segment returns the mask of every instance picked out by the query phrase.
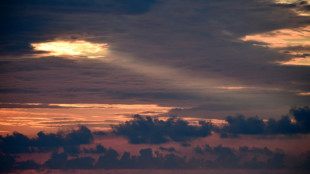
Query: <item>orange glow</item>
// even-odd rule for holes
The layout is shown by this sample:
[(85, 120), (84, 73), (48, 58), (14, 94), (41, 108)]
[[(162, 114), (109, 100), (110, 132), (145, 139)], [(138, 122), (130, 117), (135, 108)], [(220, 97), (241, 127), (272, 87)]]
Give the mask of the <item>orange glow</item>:
[(239, 86), (222, 86), (224, 87), (219, 87), (220, 89), (233, 90), (240, 90), (248, 88), (252, 88), (251, 87)]
[[(249, 35), (242, 38), (240, 39), (243, 41), (253, 41), (265, 43), (267, 44), (266, 47), (275, 48), (287, 47), (300, 46), (310, 46), (310, 26), (305, 26), (307, 27), (303, 27), (292, 29), (281, 29), (259, 34)], [(260, 45), (263, 46), (265, 45)]]
[[(165, 107), (152, 104), (145, 105), (143, 104), (132, 105), (120, 104), (45, 104), (45, 106), (59, 106), (62, 108), (0, 108), (0, 134), (6, 134), (15, 131), (27, 134), (32, 134), (42, 130), (49, 132), (56, 131), (58, 128), (73, 127), (80, 124), (85, 125), (94, 130), (109, 130), (111, 125), (126, 121), (132, 119), (132, 115), (136, 114), (152, 116), (163, 114), (167, 112), (174, 107)], [(28, 102), (23, 105), (30, 105)], [(42, 103), (37, 105), (43, 105)]]
[(310, 92), (301, 92), (297, 94), (301, 96), (306, 96), (310, 95)]
[(48, 56), (78, 56), (90, 58), (95, 58), (104, 57), (107, 53), (108, 44), (106, 43), (100, 43), (102, 44), (97, 43), (93, 43), (81, 40), (76, 40), (78, 41), (56, 41), (50, 42), (36, 43), (32, 43), (31, 46), (37, 51), (46, 51)]
[[(276, 4), (295, 4), (295, 6), (297, 7), (290, 9), (298, 15), (301, 16), (310, 16), (310, 12), (309, 12), (306, 10), (302, 10), (302, 6), (299, 4), (300, 0), (274, 0)], [(302, 0), (305, 1), (308, 3), (306, 4), (310, 4), (310, 0)]]
[[(242, 38), (240, 39), (243, 41), (253, 41), (263, 43), (265, 44), (253, 44), (260, 46), (267, 47), (278, 50), (280, 53), (284, 53), (294, 57), (290, 60), (286, 61), (281, 61), (275, 62), (281, 65), (295, 65), (310, 66), (310, 56), (308, 56), (310, 52), (307, 48), (310, 47), (310, 24), (309, 26), (296, 28), (292, 29), (281, 29), (259, 34), (249, 35)], [(299, 47), (298, 51), (297, 49), (293, 51), (288, 48), (292, 48), (293, 47)]]

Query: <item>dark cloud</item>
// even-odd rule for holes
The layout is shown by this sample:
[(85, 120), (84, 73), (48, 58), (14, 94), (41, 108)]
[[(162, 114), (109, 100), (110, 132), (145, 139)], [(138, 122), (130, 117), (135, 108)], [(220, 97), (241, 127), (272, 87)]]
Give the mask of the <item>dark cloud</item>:
[(169, 141), (184, 142), (191, 140), (195, 138), (205, 137), (211, 135), (211, 131), (212, 127), (211, 123), (200, 121), (198, 126), (190, 125), (187, 121), (177, 118), (170, 118), (166, 121), (160, 120), (157, 118), (148, 117), (144, 117), (137, 115), (135, 115), (133, 120), (124, 122), (126, 123), (117, 125), (112, 127), (114, 134), (124, 136), (128, 139), (130, 143), (135, 144), (157, 144), (164, 143)]
[(29, 138), (26, 136), (15, 131), (12, 135), (8, 135), (4, 137), (0, 136), (0, 148), (1, 152), (6, 153), (14, 153), (12, 154), (21, 153), (26, 153), (37, 152), (37, 151), (41, 152), (54, 150), (60, 147), (64, 147), (68, 148), (72, 147), (77, 146), (83, 144), (88, 144), (92, 142), (93, 136), (88, 128), (84, 126), (80, 126), (78, 129), (67, 132), (58, 132), (57, 134), (51, 133), (47, 134), (43, 132), (38, 133), (36, 138)]
[(0, 153), (0, 161), (1, 163), (0, 168), (0, 172), (7, 172), (11, 170), (12, 169), (15, 162), (15, 158), (13, 156), (6, 154), (4, 154)]
[[(194, 147), (193, 150), (196, 154), (195, 157), (183, 156), (181, 152), (175, 154), (173, 153), (163, 154), (158, 151), (154, 152), (152, 148), (145, 148), (140, 150), (138, 155), (133, 155), (128, 152), (122, 154), (111, 148), (106, 149), (99, 154), (101, 154), (97, 160), (92, 156), (87, 156), (88, 153), (97, 153), (92, 150), (81, 152), (83, 155), (72, 156), (66, 152), (53, 152), (48, 160), (45, 161), (42, 165), (30, 160), (17, 162), (14, 157), (7, 154), (0, 154), (0, 161), (6, 165), (1, 165), (0, 172), (8, 172), (13, 170), (17, 171), (27, 169), (278, 169), (292, 171), (299, 170), (301, 171), (309, 169), (308, 165), (309, 159), (309, 152), (297, 156), (300, 160), (288, 164), (287, 161), (292, 161), (291, 156), (282, 151), (277, 149), (273, 151), (265, 147), (263, 148), (243, 146), (236, 149), (220, 145), (213, 147), (207, 144)], [(101, 148), (105, 146), (100, 145), (96, 145)]]
[(0, 93), (39, 93), (39, 91), (25, 89), (21, 89), (11, 88), (2, 88), (1, 90), (0, 88)]
[(51, 156), (51, 158), (45, 162), (44, 166), (47, 168), (52, 169), (89, 169), (93, 168), (94, 159), (90, 157), (82, 157), (78, 158), (68, 159), (68, 155), (65, 153), (60, 153), (54, 152)]
[[(198, 154), (205, 155), (214, 155), (215, 160), (208, 160), (207, 162), (210, 168), (240, 168), (263, 169), (267, 169), (271, 168), (273, 169), (288, 168), (285, 166), (284, 159), (286, 155), (282, 150), (272, 151), (267, 148), (268, 147), (262, 148), (255, 148), (257, 147), (250, 148), (246, 146), (241, 147), (237, 150), (233, 148), (225, 147), (221, 145), (212, 147), (207, 144), (202, 147), (197, 145), (193, 150)], [(244, 160), (249, 159), (251, 160)]]
[(188, 165), (186, 163), (185, 157), (180, 157), (175, 155), (171, 153), (164, 156), (156, 151), (156, 156), (153, 155), (153, 151), (150, 147), (145, 149), (141, 149), (138, 156), (131, 155), (130, 153), (126, 152), (118, 159), (118, 153), (115, 151), (111, 150), (110, 154), (106, 154), (98, 159), (98, 161), (95, 166), (97, 168), (101, 168), (110, 169), (114, 168), (123, 169), (166, 169), (188, 168)]
[(310, 132), (310, 110), (308, 106), (304, 106), (306, 107), (294, 108), (290, 110), (290, 114), (293, 115), (294, 119), (296, 120), (296, 124), (299, 128), (301, 132), (308, 133)]
[(69, 158), (66, 153), (53, 153), (50, 158), (40, 167), (54, 169), (220, 169), (226, 168), (227, 169), (280, 169), (285, 170), (308, 169), (303, 165), (308, 163), (307, 157), (302, 159), (302, 164), (296, 162), (289, 165), (285, 162), (291, 157), (278, 150), (272, 151), (267, 148), (255, 148), (243, 147), (238, 150), (228, 147), (218, 146), (212, 147), (208, 145), (204, 145), (203, 147), (199, 146), (195, 147), (194, 150), (198, 155), (198, 157), (192, 158), (187, 158), (186, 156), (176, 155), (172, 153), (164, 155), (157, 151), (153, 152), (151, 148), (140, 149), (138, 156), (132, 155), (128, 152), (124, 152), (121, 156), (116, 150), (110, 148), (105, 151), (104, 154), (99, 157), (97, 161), (90, 157), (81, 157)]
[(25, 161), (17, 162), (16, 161), (15, 166), (14, 168), (20, 170), (36, 169), (39, 169), (41, 167), (40, 164), (39, 164), (32, 160), (29, 160)]
[(92, 153), (96, 154), (105, 153), (107, 149), (103, 146), (101, 144), (97, 144), (95, 149), (92, 148), (88, 149), (84, 148), (83, 151), (85, 153)]
[[(237, 136), (240, 134), (262, 135), (277, 134), (291, 134), (310, 133), (310, 120), (309, 122), (310, 115), (310, 111), (309, 107), (305, 106), (306, 107), (295, 108), (291, 108), (290, 113), (291, 117), (287, 116), (283, 116), (280, 120), (270, 119), (266, 122), (261, 119), (257, 117), (252, 117), (246, 118), (243, 116), (230, 117), (232, 116), (227, 117), (226, 120), (228, 124), (221, 128), (214, 129), (219, 132), (220, 132), (222, 137), (233, 136)], [(294, 119), (295, 121), (291, 120)]]
[(264, 122), (260, 119), (256, 117), (251, 117), (246, 119), (244, 116), (240, 115), (241, 116), (233, 117), (227, 117), (226, 120), (228, 122), (228, 126), (225, 126), (221, 129), (225, 132), (229, 132), (233, 134), (260, 134), (264, 133)]

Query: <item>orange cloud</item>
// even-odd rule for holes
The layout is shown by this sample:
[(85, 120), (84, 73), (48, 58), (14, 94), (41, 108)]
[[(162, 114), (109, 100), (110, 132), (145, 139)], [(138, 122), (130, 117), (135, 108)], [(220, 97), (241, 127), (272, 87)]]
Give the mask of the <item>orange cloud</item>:
[[(155, 104), (136, 104), (129, 105), (123, 104), (45, 104), (48, 106), (60, 106), (60, 108), (0, 108), (0, 134), (9, 132), (18, 131), (27, 134), (31, 134), (43, 129), (48, 132), (55, 131), (61, 127), (72, 127), (79, 124), (86, 125), (95, 130), (109, 129), (111, 124), (116, 124), (131, 119), (131, 115), (138, 114), (151, 116), (166, 113), (174, 107), (169, 107), (159, 106)], [(26, 105), (30, 103), (25, 103)]]
[(281, 65), (297, 65), (310, 66), (310, 55), (309, 57), (310, 52), (308, 48), (310, 48), (310, 24), (308, 26), (290, 29), (281, 29), (259, 34), (248, 35), (240, 39), (243, 41), (251, 41), (260, 42), (257, 44), (256, 42), (254, 45), (266, 47), (277, 50), (281, 53), (289, 54), (293, 58), (287, 61), (275, 62)]

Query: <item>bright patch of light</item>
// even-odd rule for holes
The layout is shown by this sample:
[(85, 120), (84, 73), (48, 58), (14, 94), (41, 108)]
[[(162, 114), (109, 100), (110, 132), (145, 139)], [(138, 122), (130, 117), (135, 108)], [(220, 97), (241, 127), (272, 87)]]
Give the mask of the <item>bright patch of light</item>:
[(48, 52), (47, 55), (50, 56), (76, 56), (74, 57), (80, 56), (78, 57), (94, 58), (105, 57), (103, 56), (107, 54), (108, 43), (93, 43), (81, 40), (76, 40), (78, 41), (57, 41), (38, 43), (32, 43), (31, 46), (37, 51), (43, 51)]
[[(303, 27), (291, 29), (281, 29), (259, 34), (249, 35), (242, 38), (241, 39), (241, 40), (246, 41), (254, 41), (259, 42), (266, 43), (265, 47), (275, 48), (299, 46), (310, 46), (310, 26), (305, 26), (307, 27)], [(265, 45), (260, 45), (263, 46)]]

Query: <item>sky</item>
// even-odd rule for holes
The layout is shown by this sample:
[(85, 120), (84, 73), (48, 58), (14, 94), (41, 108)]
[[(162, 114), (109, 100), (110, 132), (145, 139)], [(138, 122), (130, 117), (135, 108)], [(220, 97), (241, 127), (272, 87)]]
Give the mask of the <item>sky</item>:
[(8, 164), (0, 168), (0, 172), (43, 173), (69, 172), (92, 173), (96, 172), (129, 173), (159, 172), (166, 173), (285, 173), (308, 172), (310, 164), (310, 12), (310, 0), (195, 0), (70, 0), (66, 1), (56, 0), (8, 0), (0, 2), (1, 29), (0, 38), (0, 161)]

